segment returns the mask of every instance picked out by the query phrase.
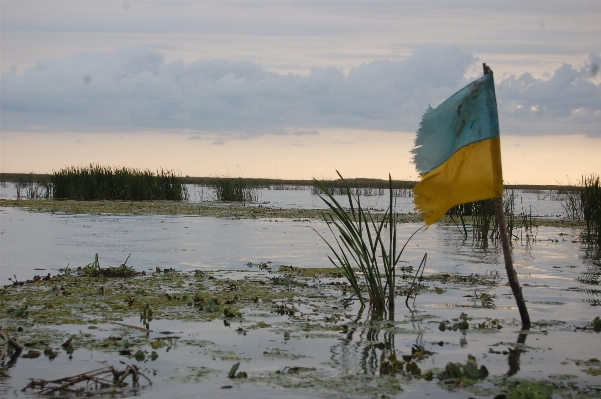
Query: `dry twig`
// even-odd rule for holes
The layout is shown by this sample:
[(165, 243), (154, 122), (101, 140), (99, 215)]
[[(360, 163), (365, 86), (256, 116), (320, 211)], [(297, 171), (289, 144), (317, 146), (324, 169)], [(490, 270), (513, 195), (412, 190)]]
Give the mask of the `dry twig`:
[[(121, 387), (125, 386), (124, 380), (128, 375), (132, 375), (133, 386), (139, 386), (139, 376), (143, 376), (151, 386), (153, 382), (134, 365), (127, 365), (124, 371), (120, 371), (112, 366), (107, 366), (88, 372), (68, 377), (48, 381), (41, 379), (39, 380), (31, 379), (31, 382), (22, 390), (24, 391), (29, 388), (34, 389), (40, 387), (40, 394), (45, 395), (51, 394), (57, 391), (64, 390), (68, 390), (75, 385), (83, 381), (94, 382), (102, 387)], [(106, 377), (112, 375), (112, 380), (107, 379)], [(82, 388), (80, 391), (86, 389)]]
[(0, 363), (3, 363), (5, 357), (8, 351), (8, 348), (9, 344), (19, 351), (23, 349), (24, 347), (15, 339), (11, 337), (3, 330), (2, 330), (0, 326), (0, 337), (2, 337), (4, 341), (4, 345), (0, 354)]

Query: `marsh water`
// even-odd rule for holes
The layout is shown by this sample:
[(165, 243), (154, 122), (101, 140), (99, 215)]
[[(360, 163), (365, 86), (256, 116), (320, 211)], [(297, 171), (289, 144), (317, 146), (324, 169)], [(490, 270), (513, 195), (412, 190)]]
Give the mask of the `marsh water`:
[[(443, 282), (435, 280), (406, 307), (400, 297), (393, 316), (379, 321), (355, 303), (343, 308), (340, 292), (326, 292), (322, 305), (301, 302), (295, 305), (309, 315), (302, 322), (335, 318), (331, 325), (348, 327), (305, 331), (297, 320), (285, 315), (247, 311), (242, 318), (226, 326), (222, 319), (206, 322), (152, 320), (150, 339), (168, 330), (179, 337), (169, 350), (160, 349), (158, 360), (138, 362), (154, 381), (153, 386), (122, 394), (153, 398), (166, 397), (382, 397), (492, 397), (508, 379), (544, 381), (555, 388), (554, 397), (599, 397), (601, 390), (601, 376), (589, 370), (600, 369), (593, 359), (601, 357), (601, 335), (590, 328), (591, 320), (601, 315), (599, 283), (601, 268), (598, 252), (582, 244), (577, 228), (537, 227), (530, 238), (513, 241), (514, 262), (534, 327), (526, 333), (520, 331), (519, 315), (506, 280), (502, 254), (494, 243), (485, 248), (462, 236), (457, 226), (433, 226), (417, 234), (408, 244), (400, 265), (414, 272), (426, 252), (427, 262), (423, 277), (442, 272), (463, 277), (465, 281)], [(329, 249), (317, 233), (332, 238), (326, 224), (320, 221), (284, 219), (239, 220), (181, 216), (77, 215), (37, 213), (10, 207), (0, 207), (0, 285), (90, 264), (98, 253), (101, 268), (126, 263), (141, 271), (169, 268), (184, 272), (204, 270), (219, 278), (238, 278), (261, 273), (248, 264), (284, 265), (303, 268), (329, 268)], [(100, 362), (136, 361), (112, 352), (77, 349), (70, 358), (63, 353), (51, 361), (46, 358), (20, 359), (0, 374), (0, 397), (18, 397), (35, 395), (21, 390), (31, 378), (53, 379), (97, 368)], [(488, 369), (490, 377), (468, 388), (457, 389), (434, 380), (379, 377), (382, 353), (412, 354), (412, 347), (420, 347), (431, 354), (419, 362), (420, 369), (443, 370), (448, 362), (465, 363), (469, 354)], [(323, 202), (308, 190), (262, 190), (257, 205), (287, 208), (323, 208)], [(561, 201), (552, 201), (553, 193), (516, 193), (516, 212), (526, 208), (536, 217), (562, 219)], [(103, 323), (90, 330), (86, 325), (22, 326), (60, 331), (65, 336), (87, 333), (100, 339), (119, 334), (133, 337), (146, 334)], [(472, 323), (487, 323), (496, 318), (503, 327), (440, 331), (441, 322), (453, 323), (463, 312)], [(388, 200), (385, 196), (364, 197), (364, 204), (375, 210), (385, 208)], [(212, 200), (206, 188), (190, 186), (190, 201)], [(250, 378), (231, 380), (226, 375), (235, 360)], [(402, 212), (412, 212), (412, 198), (398, 197), (397, 209)], [(400, 240), (404, 242), (420, 225), (401, 224)], [(15, 198), (9, 186), (0, 190), (1, 198)], [(251, 330), (247, 328), (263, 320), (271, 327)], [(310, 377), (288, 371), (310, 369)], [(137, 317), (122, 322), (139, 325)]]

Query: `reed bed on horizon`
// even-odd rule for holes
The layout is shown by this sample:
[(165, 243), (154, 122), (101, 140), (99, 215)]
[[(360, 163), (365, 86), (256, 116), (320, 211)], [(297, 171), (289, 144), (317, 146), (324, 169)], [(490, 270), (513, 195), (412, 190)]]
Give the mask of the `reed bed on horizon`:
[(287, 190), (291, 191), (292, 190), (296, 190), (300, 191), (305, 190), (309, 188), (308, 186), (296, 185), (277, 184), (273, 184), (266, 187), (268, 190), (272, 190), (276, 191), (283, 190), (281, 191)]
[(389, 189), (389, 186), (383, 186), (381, 180), (369, 179), (351, 179), (347, 180), (339, 179), (334, 180), (320, 180), (318, 185), (316, 179), (311, 187), (311, 194), (316, 195), (326, 194), (322, 188), (326, 188), (331, 195), (347, 195), (347, 190), (350, 190), (352, 196), (381, 196), (391, 192), (393, 197), (413, 197), (413, 192), (414, 182), (406, 181), (392, 181), (392, 190)]
[(55, 199), (93, 200), (128, 200), (132, 201), (153, 200), (167, 200), (180, 201), (188, 198), (188, 193), (180, 177), (172, 171), (160, 169), (155, 173), (149, 170), (142, 170), (124, 167), (119, 168), (91, 164), (87, 167), (67, 167), (55, 172), (51, 175), (52, 195)]
[(257, 202), (258, 198), (257, 188), (248, 184), (246, 180), (240, 177), (221, 176), (223, 177), (216, 177), (210, 181), (209, 186), (215, 191), (216, 199), (220, 201), (253, 202)]

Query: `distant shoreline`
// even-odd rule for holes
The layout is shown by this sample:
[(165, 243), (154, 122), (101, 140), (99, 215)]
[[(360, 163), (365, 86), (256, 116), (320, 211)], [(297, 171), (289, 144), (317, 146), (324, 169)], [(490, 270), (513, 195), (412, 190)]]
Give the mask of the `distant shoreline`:
[[(255, 187), (264, 187), (277, 185), (284, 186), (313, 186), (313, 179), (282, 179), (260, 178), (241, 178), (248, 186)], [(0, 173), (0, 183), (12, 183), (31, 178), (35, 180), (46, 180), (50, 178), (51, 174), (15, 173)], [(346, 179), (350, 187), (382, 188), (387, 189), (389, 184), (387, 180), (371, 178), (354, 178)], [(506, 184), (504, 189), (529, 190), (557, 190), (575, 187), (572, 185), (547, 185), (525, 184)], [(211, 181), (220, 176), (212, 177), (202, 177), (182, 176), (181, 181), (185, 184), (210, 185)], [(417, 181), (393, 180), (393, 186), (399, 186), (403, 188), (412, 188), (418, 183)]]

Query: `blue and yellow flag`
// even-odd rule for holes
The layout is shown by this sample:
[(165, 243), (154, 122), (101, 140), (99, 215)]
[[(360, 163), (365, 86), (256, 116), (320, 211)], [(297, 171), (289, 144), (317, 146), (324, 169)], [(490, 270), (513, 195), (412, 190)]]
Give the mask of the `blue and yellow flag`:
[(429, 108), (424, 115), (415, 142), (415, 147), (412, 151), (416, 167), (423, 179), (414, 187), (414, 200), (416, 208), (428, 226), (442, 218), (447, 211), (454, 206), (468, 202), (503, 197), (503, 187), (498, 116), (493, 76), (490, 72), (460, 90), (434, 109)]

